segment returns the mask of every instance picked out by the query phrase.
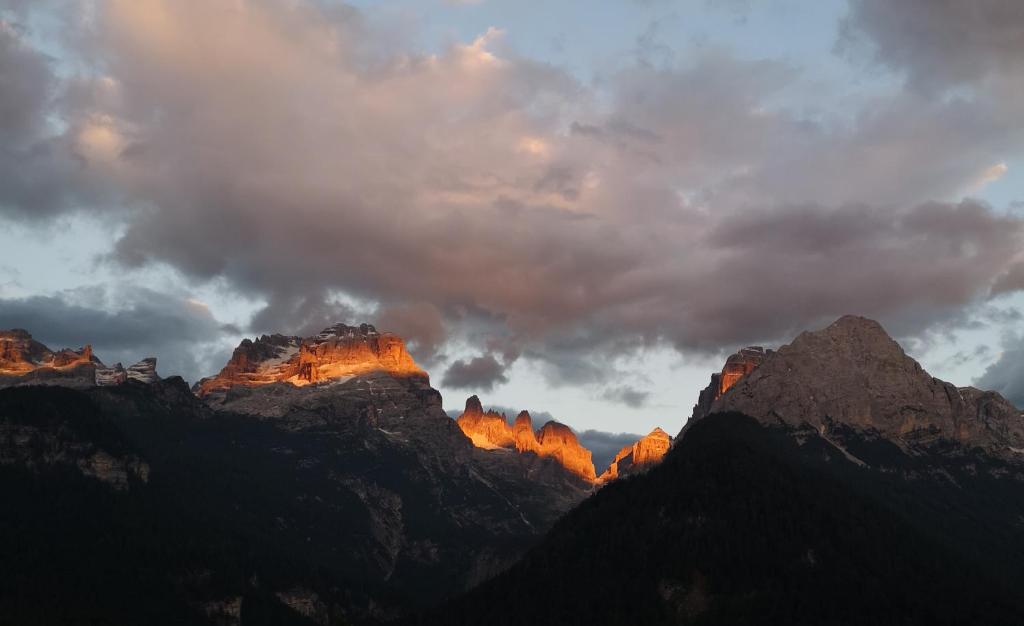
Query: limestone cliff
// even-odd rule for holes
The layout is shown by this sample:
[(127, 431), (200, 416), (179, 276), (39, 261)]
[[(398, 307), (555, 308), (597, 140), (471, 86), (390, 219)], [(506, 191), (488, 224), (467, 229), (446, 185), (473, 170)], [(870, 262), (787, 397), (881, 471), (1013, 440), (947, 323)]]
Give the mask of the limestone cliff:
[(693, 418), (699, 418), (708, 415), (715, 401), (745, 376), (749, 374), (762, 363), (773, 352), (758, 345), (744, 348), (728, 357), (722, 371), (711, 374), (711, 380), (708, 386), (700, 392), (698, 401), (693, 410)]
[(252, 387), (277, 383), (288, 383), (295, 386), (342, 381), (353, 376), (374, 372), (382, 372), (393, 376), (426, 378), (426, 374), (414, 361), (401, 338), (390, 333), (379, 333), (372, 325), (348, 326), (344, 324), (336, 324), (311, 337), (286, 336), (278, 334), (261, 336), (254, 341), (245, 338), (236, 349), (230, 360), (217, 375), (198, 381), (194, 391), (201, 397), (220, 395), (235, 387)]
[(844, 316), (823, 330), (803, 333), (771, 355), (712, 403), (712, 412), (738, 411), (767, 424), (811, 428), (825, 436), (837, 430), (845, 429), (889, 439), (904, 448), (946, 440), (1001, 456), (1017, 458), (1024, 454), (1024, 415), (998, 393), (957, 386), (931, 376), (897, 344), (877, 322), (862, 317)]
[(609, 466), (597, 479), (598, 482), (605, 483), (626, 476), (641, 472), (659, 463), (670, 448), (672, 443), (672, 437), (660, 428), (656, 428), (648, 434), (633, 444), (624, 447), (618, 452)]
[(554, 421), (546, 422), (540, 430), (534, 431), (530, 414), (525, 410), (520, 413), (511, 427), (505, 415), (492, 411), (484, 412), (478, 396), (467, 398), (465, 410), (456, 420), (461, 430), (478, 448), (493, 449), (513, 449), (520, 453), (531, 453), (543, 458), (551, 458), (577, 477), (593, 482), (596, 477), (591, 452), (581, 445), (575, 433), (567, 426)]
[(74, 387), (86, 387), (95, 384), (95, 367), (103, 365), (93, 355), (91, 346), (87, 345), (77, 350), (67, 349), (53, 351), (43, 344), (33, 339), (30, 333), (22, 329), (0, 331), (0, 386), (27, 385), (46, 385), (55, 384)]

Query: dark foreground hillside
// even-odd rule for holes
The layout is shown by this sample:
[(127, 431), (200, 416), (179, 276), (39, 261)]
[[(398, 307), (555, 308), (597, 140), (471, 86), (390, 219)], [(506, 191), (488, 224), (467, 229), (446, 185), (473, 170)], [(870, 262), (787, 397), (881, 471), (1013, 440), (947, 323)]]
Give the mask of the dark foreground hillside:
[[(79, 391), (51, 386), (0, 389), (0, 625), (107, 624), (213, 624), (222, 625), (379, 623), (414, 608), (437, 604), (515, 558), (533, 544), (559, 511), (558, 468), (522, 466), (479, 457), (451, 419), (418, 399), (436, 397), (435, 391), (377, 376), (370, 395), (357, 381), (300, 396), (301, 405), (276, 419), (212, 410), (194, 396), (180, 378)], [(551, 469), (553, 482), (540, 482)]]
[(765, 427), (740, 414), (718, 414), (696, 423), (661, 465), (648, 474), (608, 486), (562, 519), (539, 546), (510, 570), (416, 624), (515, 625), (796, 624), (1020, 624), (1024, 618), (1022, 531), (1024, 484), (1013, 469), (963, 450), (939, 450), (906, 457), (885, 441), (860, 441), (856, 452), (872, 462), (862, 468), (813, 433)]

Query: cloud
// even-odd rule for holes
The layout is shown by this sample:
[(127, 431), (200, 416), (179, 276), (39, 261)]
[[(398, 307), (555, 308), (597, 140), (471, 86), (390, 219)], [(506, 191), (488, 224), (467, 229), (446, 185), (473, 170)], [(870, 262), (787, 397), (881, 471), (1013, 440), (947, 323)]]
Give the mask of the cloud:
[(1021, 75), (1021, 64), (1024, 59), (1024, 14), (1017, 0), (977, 0), (970, 2), (935, 2), (931, 0), (906, 0), (896, 3), (885, 0), (851, 0), (849, 15), (843, 25), (844, 41), (847, 45), (856, 44), (861, 37), (866, 37), (873, 44), (876, 61), (906, 72), (910, 81), (920, 87), (935, 88), (953, 84), (969, 84), (981, 82), (995, 74)]
[(93, 185), (82, 171), (67, 135), (53, 131), (48, 117), (60, 106), (55, 97), (57, 80), (53, 73), (50, 60), (42, 53), (32, 48), (22, 32), (0, 15), (0, 215), (9, 214), (25, 219), (43, 219), (94, 195)]
[[(329, 9), (319, 2), (108, 0), (62, 44), (98, 73), (58, 79), (41, 54), (10, 34), (0, 63), (10, 63), (13, 89), (0, 91), (22, 149), (9, 155), (13, 183), (0, 210), (21, 217), (62, 210), (123, 210), (113, 258), (127, 267), (168, 264), (194, 281), (220, 280), (266, 305), (253, 319), (253, 330), (307, 334), (342, 318), (377, 317), (380, 328), (407, 334), (419, 360), (438, 363), (448, 341), (461, 340), (487, 354), (451, 364), (444, 385), (487, 390), (506, 381), (505, 366), (519, 355), (540, 362), (552, 384), (607, 384), (610, 358), (667, 343), (686, 353), (767, 341), (851, 311), (870, 315), (906, 330), (949, 319), (998, 290), (1017, 290), (1021, 219), (959, 196), (1024, 144), (1020, 110), (982, 89), (971, 98), (932, 98), (910, 90), (881, 95), (857, 111), (815, 115), (780, 104), (779, 95), (802, 85), (799, 67), (768, 60), (748, 61), (709, 46), (681, 62), (621, 67), (591, 86), (559, 68), (514, 54), (496, 29), (428, 55), (404, 49), (351, 9)], [(853, 7), (849, 27), (866, 32), (870, 21)], [(65, 128), (55, 135), (43, 121), (58, 114)], [(87, 202), (103, 191), (117, 202)], [(23, 180), (41, 183), (22, 193)]]
[(443, 319), (436, 307), (428, 302), (412, 302), (407, 304), (398, 304), (381, 308), (375, 315), (376, 322), (381, 328), (394, 332), (404, 338), (410, 351), (421, 364), (432, 364), (437, 361), (438, 353), (447, 337)]
[(626, 385), (606, 389), (602, 392), (601, 397), (606, 400), (622, 404), (632, 408), (641, 408), (645, 406), (650, 396), (649, 392), (638, 390)]
[(83, 288), (48, 296), (0, 299), (0, 329), (25, 328), (36, 338), (53, 349), (91, 344), (96, 355), (109, 365), (119, 361), (128, 365), (149, 356), (158, 357), (158, 371), (164, 376), (177, 374), (194, 381), (199, 374), (221, 366), (231, 354), (231, 342), (239, 333), (238, 329), (220, 324), (203, 304), (183, 296), (178, 297), (139, 287), (114, 291), (102, 288)]
[(484, 355), (468, 360), (455, 360), (447, 369), (441, 382), (442, 386), (450, 388), (486, 391), (492, 390), (495, 386), (507, 383), (509, 379), (505, 374), (506, 366), (490, 355)]
[(989, 366), (983, 374), (975, 381), (975, 385), (981, 389), (998, 391), (1018, 408), (1024, 407), (1024, 336), (1016, 335), (1008, 335), (1003, 340), (1002, 351), (997, 360)]

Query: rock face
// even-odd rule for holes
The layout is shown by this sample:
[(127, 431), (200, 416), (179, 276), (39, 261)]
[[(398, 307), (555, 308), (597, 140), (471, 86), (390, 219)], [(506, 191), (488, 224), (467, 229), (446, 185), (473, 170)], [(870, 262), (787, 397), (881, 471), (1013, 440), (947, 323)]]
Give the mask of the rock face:
[(598, 482), (605, 483), (626, 476), (641, 472), (652, 467), (661, 461), (672, 445), (672, 437), (660, 428), (655, 428), (652, 432), (633, 444), (624, 447), (618, 452), (609, 466), (597, 479)]
[(87, 345), (77, 350), (67, 349), (52, 351), (45, 345), (33, 339), (29, 333), (22, 329), (0, 331), (0, 386), (55, 384), (74, 387), (84, 387), (94, 385), (96, 365), (103, 365), (93, 355), (91, 346)]
[(711, 374), (711, 381), (707, 387), (700, 392), (699, 399), (693, 410), (693, 418), (700, 418), (710, 413), (713, 403), (742, 378), (753, 371), (773, 352), (758, 346), (747, 347), (728, 357), (721, 372)]
[(96, 369), (95, 376), (95, 382), (97, 386), (111, 386), (123, 384), (128, 380), (127, 372), (119, 361), (111, 367), (101, 367)]
[(407, 351), (403, 339), (391, 333), (380, 333), (371, 325), (348, 326), (344, 324), (336, 324), (311, 337), (264, 335), (253, 341), (246, 339), (236, 348), (230, 360), (217, 375), (199, 381), (194, 388), (199, 397), (219, 396), (233, 388), (258, 386), (284, 382), (297, 386), (340, 381), (350, 377), (373, 372), (384, 372), (391, 376), (408, 377), (426, 377), (426, 373), (418, 366)]
[(457, 422), (462, 431), (468, 436), (476, 447), (486, 449), (515, 447), (515, 441), (512, 430), (509, 426), (505, 415), (492, 411), (484, 412), (478, 396), (474, 395), (467, 399), (464, 412), (457, 418)]
[(826, 436), (839, 427), (877, 435), (906, 446), (948, 441), (1002, 455), (1019, 456), (1024, 448), (1024, 415), (997, 393), (958, 387), (930, 376), (874, 320), (846, 315), (823, 330), (803, 333), (775, 353), (767, 355), (762, 364), (740, 380), (712, 404), (712, 411), (737, 411), (769, 424), (811, 428)]
[(155, 382), (160, 379), (156, 371), (156, 367), (157, 359), (153, 357), (149, 357), (129, 367), (126, 371), (127, 378), (129, 379), (148, 384)]
[[(324, 551), (329, 548), (351, 578), (385, 586), (417, 606), (475, 585), (509, 565), (563, 514), (590, 493), (594, 471), (574, 466), (570, 472), (560, 463), (571, 464), (575, 457), (560, 452), (576, 437), (549, 427), (544, 446), (532, 432), (528, 414), (519, 421), (522, 445), (536, 448), (536, 454), (515, 454), (516, 438), (504, 415), (484, 411), (478, 398), (470, 398), (458, 424), (443, 412), (441, 397), (405, 350), (403, 339), (365, 325), (354, 327), (338, 325), (305, 339), (275, 335), (242, 342), (220, 374), (193, 387), (198, 399), (225, 419), (233, 415), (271, 429), (260, 449), (269, 447), (302, 478), (303, 507), (323, 508), (349, 519), (350, 533), (316, 525)], [(463, 427), (476, 435), (471, 440), (464, 434)], [(303, 543), (310, 528), (297, 535)], [(308, 513), (310, 521), (326, 513)]]
[(520, 453), (531, 453), (544, 458), (551, 458), (577, 477), (591, 482), (596, 479), (591, 452), (581, 445), (575, 434), (569, 427), (554, 421), (549, 421), (534, 433), (530, 413), (522, 410), (511, 427), (505, 415), (494, 411), (484, 412), (479, 398), (474, 395), (467, 399), (465, 411), (455, 420), (461, 430), (478, 448), (491, 449), (513, 449)]
[(128, 380), (134, 380), (146, 384), (150, 384), (160, 380), (156, 370), (157, 358), (149, 357), (125, 369), (120, 362), (111, 367), (97, 367), (96, 371), (95, 380), (97, 386), (109, 386), (123, 384)]
[(160, 379), (156, 372), (156, 358), (146, 358), (126, 370), (120, 363), (108, 368), (93, 353), (91, 346), (87, 345), (77, 350), (65, 349), (55, 352), (33, 338), (26, 330), (14, 329), (0, 332), (0, 387), (34, 385), (54, 385), (82, 389), (94, 386), (108, 386), (124, 384), (129, 379), (152, 384)]
[(550, 457), (555, 459), (565, 468), (576, 475), (588, 481), (594, 481), (596, 477), (591, 452), (580, 444), (574, 432), (566, 425), (549, 420), (536, 434), (536, 439), (538, 443), (538, 454), (543, 457)]

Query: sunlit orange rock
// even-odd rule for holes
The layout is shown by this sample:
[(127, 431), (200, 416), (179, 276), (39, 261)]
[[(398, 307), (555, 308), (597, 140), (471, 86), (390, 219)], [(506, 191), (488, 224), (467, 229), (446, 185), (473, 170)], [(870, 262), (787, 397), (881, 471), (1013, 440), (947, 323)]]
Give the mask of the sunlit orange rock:
[(78, 350), (64, 349), (54, 352), (41, 343), (33, 339), (30, 333), (22, 329), (0, 331), (0, 373), (9, 374), (27, 373), (44, 367), (57, 368), (70, 367), (85, 363), (91, 363), (94, 359), (91, 346), (87, 345)]
[(478, 447), (488, 449), (506, 448), (515, 450), (519, 453), (530, 453), (555, 460), (573, 474), (588, 481), (595, 481), (595, 473), (591, 452), (580, 444), (575, 434), (569, 427), (554, 421), (549, 421), (539, 430), (534, 433), (531, 415), (526, 411), (519, 413), (513, 425), (509, 426), (506, 415), (492, 411), (484, 412), (478, 397), (474, 395), (467, 399), (465, 410), (456, 420), (463, 432)]
[(672, 437), (660, 428), (655, 428), (653, 431), (633, 444), (624, 447), (618, 452), (609, 466), (598, 478), (598, 482), (606, 482), (645, 470), (660, 462), (671, 446)]
[(698, 402), (694, 407), (693, 414), (694, 418), (704, 417), (710, 413), (712, 404), (740, 380), (762, 364), (772, 351), (759, 346), (747, 347), (728, 357), (721, 372), (712, 374), (710, 383), (699, 395)]
[(521, 453), (527, 452), (540, 453), (540, 445), (533, 430), (532, 419), (529, 413), (524, 410), (519, 413), (512, 427), (512, 434), (514, 441), (515, 448)]
[(391, 333), (380, 333), (371, 325), (350, 326), (337, 324), (314, 336), (305, 338), (280, 335), (263, 335), (254, 341), (246, 339), (236, 348), (230, 360), (217, 375), (201, 380), (195, 387), (196, 394), (203, 397), (235, 387), (250, 387), (283, 382), (298, 386), (336, 381), (371, 372), (384, 372), (394, 376), (427, 376), (407, 351), (403, 339)]
[(471, 439), (475, 446), (482, 448), (506, 448), (515, 447), (512, 429), (508, 424), (506, 416), (494, 411), (484, 412), (478, 396), (474, 395), (467, 399), (464, 411), (456, 420), (463, 433)]
[(569, 471), (589, 481), (594, 481), (596, 477), (591, 452), (580, 444), (574, 432), (566, 425), (549, 420), (536, 434), (540, 456), (554, 458)]

